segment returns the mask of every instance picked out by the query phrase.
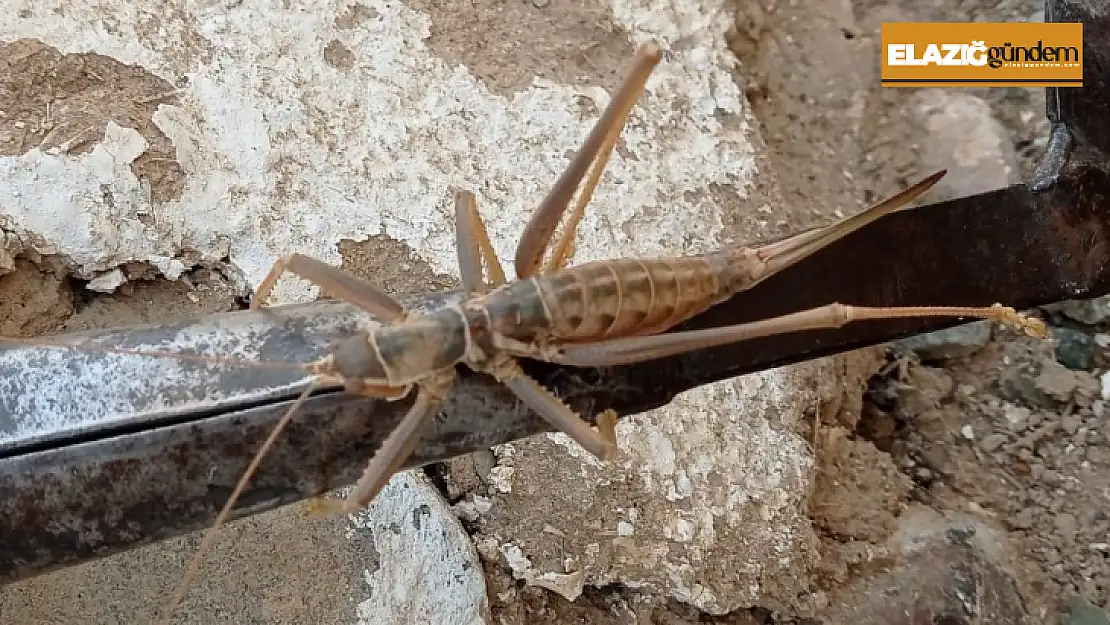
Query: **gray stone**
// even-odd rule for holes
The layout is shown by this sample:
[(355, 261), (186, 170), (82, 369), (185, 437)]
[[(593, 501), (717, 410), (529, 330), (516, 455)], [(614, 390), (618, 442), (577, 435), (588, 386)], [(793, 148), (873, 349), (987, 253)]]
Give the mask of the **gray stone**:
[(912, 506), (900, 520), (900, 527), (887, 543), (891, 564), (870, 575), (863, 575), (830, 594), (828, 610), (821, 614), (821, 622), (861, 625), (884, 625), (918, 623), (974, 623), (978, 625), (1022, 625), (1036, 622), (1026, 610), (1021, 589), (1013, 573), (1014, 547), (1001, 532), (970, 516), (959, 514), (942, 515), (922, 506)]
[(896, 342), (900, 347), (914, 352), (925, 362), (939, 361), (966, 356), (978, 351), (989, 342), (991, 334), (990, 322), (979, 321), (920, 335), (908, 337)]
[(1092, 369), (1096, 345), (1093, 336), (1083, 331), (1070, 328), (1056, 327), (1051, 329), (1051, 336), (1056, 342), (1056, 360), (1071, 370), (1084, 371)]
[(913, 96), (911, 108), (918, 116), (927, 134), (927, 139), (923, 142), (921, 154), (924, 166), (929, 169), (947, 169), (947, 174), (930, 193), (930, 201), (970, 195), (1006, 187), (1019, 180), (1017, 159), (1009, 132), (992, 114), (989, 104), (980, 97), (950, 89), (923, 89)]
[(1110, 625), (1110, 614), (1092, 604), (1088, 601), (1080, 597), (1075, 597), (1068, 602), (1065, 613), (1061, 621), (1062, 625)]
[(994, 433), (996, 434), (990, 434), (984, 437), (980, 443), (980, 447), (985, 451), (989, 453), (994, 451), (1003, 445), (1007, 439), (1005, 435)]
[(357, 535), (356, 544), (365, 544), (364, 551), (371, 556), (364, 563), (365, 597), (357, 607), (358, 623), (417, 622), (440, 623), (447, 625), (484, 625), (488, 621), (489, 611), (483, 570), (474, 545), (445, 500), (424, 475), (413, 470), (396, 474), (370, 506), (352, 516), (351, 521)]
[(1092, 326), (1104, 323), (1110, 319), (1110, 297), (1103, 296), (1090, 299), (1083, 299), (1069, 300), (1042, 307), (1046, 311), (1061, 314), (1077, 322)]

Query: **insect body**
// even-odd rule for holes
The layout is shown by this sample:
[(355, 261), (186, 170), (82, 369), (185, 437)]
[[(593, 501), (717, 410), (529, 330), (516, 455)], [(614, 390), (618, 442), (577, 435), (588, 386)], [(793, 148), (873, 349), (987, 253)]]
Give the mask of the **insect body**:
[[(986, 308), (931, 307), (865, 308), (833, 304), (780, 317), (720, 328), (660, 334), (914, 200), (944, 175), (942, 171), (856, 216), (764, 246), (728, 249), (691, 257), (597, 261), (569, 267), (576, 227), (623, 126), (661, 53), (647, 44), (638, 51), (631, 74), (612, 99), (581, 148), (524, 229), (515, 256), (516, 281), (508, 281), (494, 253), (471, 192), (458, 191), (455, 204), (457, 249), (465, 297), (461, 302), (428, 313), (412, 313), (372, 285), (317, 260), (296, 253), (281, 257), (260, 285), (251, 308), (259, 307), (286, 270), (321, 286), (324, 290), (375, 315), (383, 324), (342, 340), (325, 358), (304, 367), (324, 381), (343, 385), (348, 391), (394, 401), (416, 391), (412, 407), (370, 461), (361, 479), (338, 509), (349, 513), (369, 503), (414, 450), (424, 429), (453, 385), (458, 363), (496, 378), (539, 414), (596, 456), (610, 459), (616, 451), (615, 414), (609, 411), (597, 417), (597, 430), (521, 370), (516, 358), (525, 357), (578, 366), (599, 366), (632, 363), (766, 335), (842, 325), (855, 320), (925, 316), (981, 317), (1016, 325), (1033, 335), (1044, 336), (1044, 325), (999, 305)], [(216, 529), (224, 521), (270, 445), (312, 389), (310, 385), (279, 422), (242, 477), (182, 579), (166, 617), (181, 602)], [(542, 261), (550, 242), (582, 181), (586, 180), (550, 259)]]

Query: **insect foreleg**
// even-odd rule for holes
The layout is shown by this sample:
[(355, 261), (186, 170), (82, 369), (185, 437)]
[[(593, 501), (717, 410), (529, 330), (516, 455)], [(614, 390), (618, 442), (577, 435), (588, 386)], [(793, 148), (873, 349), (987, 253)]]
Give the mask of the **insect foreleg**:
[(367, 311), (385, 322), (396, 321), (404, 316), (404, 307), (393, 298), (373, 285), (338, 268), (308, 256), (292, 252), (282, 257), (276, 262), (257, 289), (251, 302), (250, 309), (255, 310), (262, 307), (279, 279), (286, 271), (318, 285), (322, 290), (331, 295)]
[(413, 405), (399, 424), (389, 435), (367, 466), (362, 476), (346, 499), (341, 511), (345, 513), (352, 513), (368, 505), (388, 483), (413, 452), (432, 418), (442, 403), (443, 395), (453, 382), (454, 370), (449, 369), (432, 380), (420, 386)]
[(649, 336), (617, 339), (584, 345), (562, 346), (547, 349), (539, 357), (558, 364), (587, 367), (612, 366), (636, 363), (757, 338), (806, 330), (838, 328), (852, 322), (867, 320), (924, 317), (967, 317), (987, 319), (1019, 328), (1031, 336), (1043, 338), (1046, 334), (1046, 328), (1040, 320), (1025, 316), (1012, 309), (998, 304), (986, 308), (964, 307), (900, 307), (878, 308), (849, 306), (836, 303), (769, 319), (717, 328), (679, 332)]

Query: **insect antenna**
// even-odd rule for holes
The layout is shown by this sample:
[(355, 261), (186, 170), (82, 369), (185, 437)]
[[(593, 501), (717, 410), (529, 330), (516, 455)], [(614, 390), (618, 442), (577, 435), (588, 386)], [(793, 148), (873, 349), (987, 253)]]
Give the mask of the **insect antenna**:
[(254, 475), (266, 455), (277, 439), (296, 413), (317, 387), (315, 383), (308, 385), (281, 417), (248, 466), (212, 525), (206, 532), (197, 550), (190, 561), (169, 602), (164, 606), (159, 625), (171, 625), (172, 614), (185, 598), (192, 582), (199, 573), (206, 554), (213, 546), (218, 529), (226, 522), (235, 504)]

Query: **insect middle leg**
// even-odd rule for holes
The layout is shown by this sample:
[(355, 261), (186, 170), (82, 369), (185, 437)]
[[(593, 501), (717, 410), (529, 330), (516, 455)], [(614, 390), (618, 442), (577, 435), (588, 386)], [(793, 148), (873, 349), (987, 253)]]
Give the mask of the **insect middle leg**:
[[(609, 415), (599, 421), (600, 434), (570, 408), (522, 370), (517, 361), (507, 354), (492, 354), (487, 363), (472, 363), (475, 367), (493, 376), (512, 390), (522, 401), (555, 427), (568, 435), (589, 452), (603, 459), (610, 459), (617, 452), (615, 430)], [(505, 283), (504, 273), (490, 242), (472, 194), (460, 190), (456, 202), (456, 227), (460, 272), (463, 277), (464, 289), (469, 293), (483, 292), (492, 286), (499, 286)], [(483, 283), (480, 258), (484, 260), (491, 279)]]
[(353, 513), (366, 506), (378, 495), (413, 452), (453, 383), (455, 375), (453, 368), (434, 373), (419, 383), (414, 404), (382, 444), (368, 464), (363, 474), (343, 503), (340, 512)]
[[(566, 267), (574, 254), (574, 241), (577, 228), (627, 119), (646, 86), (647, 80), (662, 56), (659, 47), (646, 43), (639, 49), (630, 73), (599, 118), (583, 145), (526, 225), (516, 250), (515, 266), (518, 277), (524, 279), (540, 273), (544, 255), (555, 231), (584, 177), (587, 181), (578, 196), (562, 235), (541, 273), (550, 273)], [(505, 379), (506, 384), (531, 407), (593, 454), (604, 459), (611, 458), (617, 451), (615, 426), (617, 415), (613, 410), (605, 410), (597, 418), (598, 434), (578, 415), (541, 385), (522, 373)]]

